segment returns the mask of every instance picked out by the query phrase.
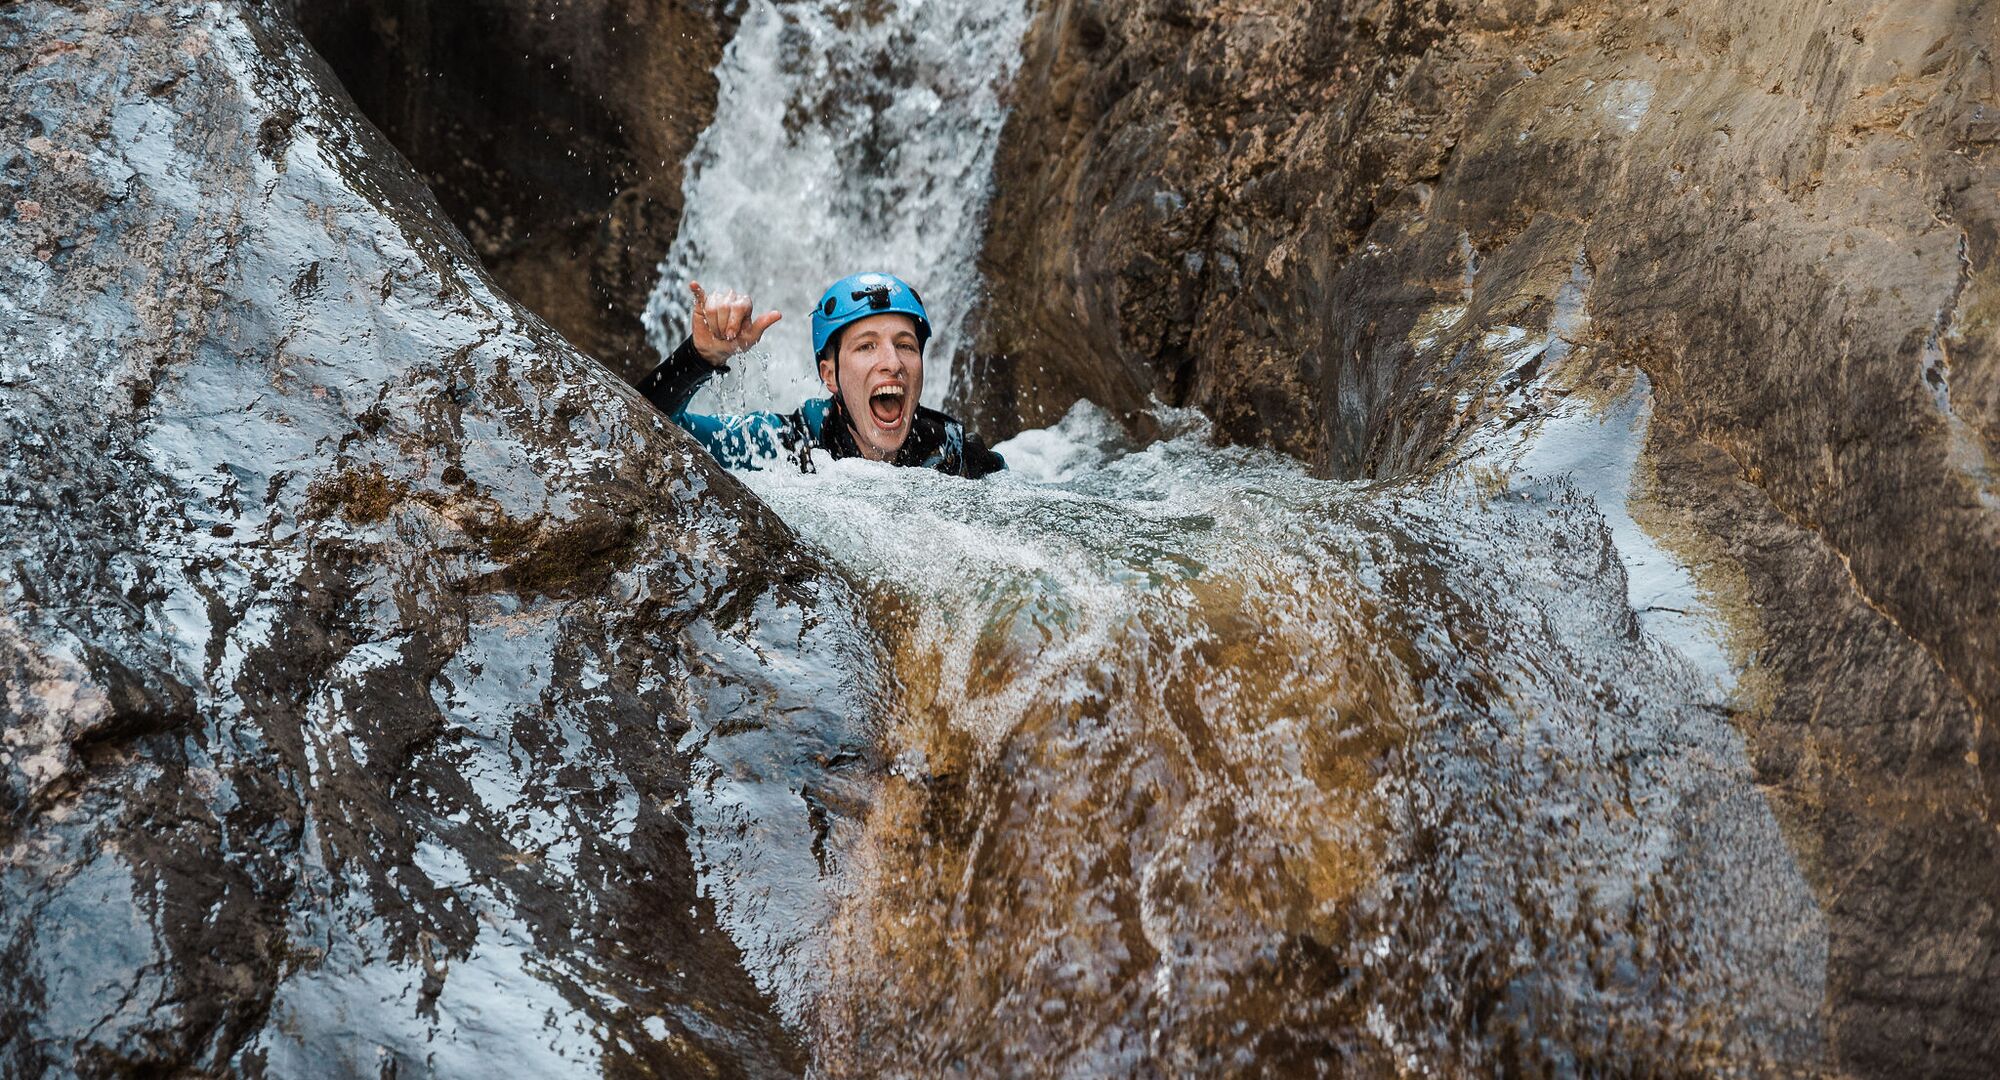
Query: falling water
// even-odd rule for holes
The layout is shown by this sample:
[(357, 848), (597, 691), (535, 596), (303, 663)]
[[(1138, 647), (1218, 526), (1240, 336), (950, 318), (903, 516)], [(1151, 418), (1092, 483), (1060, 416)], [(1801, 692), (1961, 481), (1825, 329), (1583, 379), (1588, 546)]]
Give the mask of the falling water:
[(686, 331), (690, 280), (752, 292), (761, 310), (774, 307), (786, 317), (766, 338), (766, 347), (705, 389), (695, 405), (706, 410), (787, 409), (822, 391), (810, 365), (809, 311), (826, 284), (853, 271), (885, 270), (910, 280), (924, 297), (937, 335), (929, 350), (925, 404), (943, 402), (963, 321), (974, 300), (975, 262), (1003, 109), (999, 92), (1018, 64), (1026, 11), (1023, 0), (754, 0), (720, 66), (717, 112), (687, 164), (686, 213), (646, 315), (656, 346), (665, 354)]
[[(1498, 368), (1538, 372), (1512, 382), (1443, 468), (1389, 484), (1328, 482), (1278, 454), (1217, 447), (1199, 417), (1160, 409), (1160, 440), (1140, 446), (1091, 405), (1001, 446), (1013, 468), (982, 483), (851, 460), (743, 477), (800, 535), (846, 570), (874, 633), (839, 639), (782, 604), (756, 610), (741, 640), (718, 638), (693, 679), (691, 843), (720, 920), (827, 1076), (1036, 1075), (1749, 1072), (1811, 1068), (1822, 1052), (1827, 943), (1821, 913), (1727, 719), (1752, 697), (1709, 589), (1641, 524), (1650, 387), (1613, 358), (1581, 358), (1591, 275), (1581, 257), (1554, 296), (1548, 328), (1487, 327), (1478, 347)], [(684, 239), (667, 262), (655, 312), (670, 311), (686, 278), (752, 285), (795, 313), (826, 275), (872, 259), (925, 280), (952, 329), (972, 292), (973, 244), (1020, 12), (911, 0), (863, 7), (754, 4), (723, 68), (722, 108), (695, 161)], [(710, 404), (783, 404), (810, 392), (802, 358), (743, 375)], [(1460, 306), (1429, 313), (1419, 351), (1468, 317)], [(792, 319), (773, 354), (803, 358), (803, 320)]]

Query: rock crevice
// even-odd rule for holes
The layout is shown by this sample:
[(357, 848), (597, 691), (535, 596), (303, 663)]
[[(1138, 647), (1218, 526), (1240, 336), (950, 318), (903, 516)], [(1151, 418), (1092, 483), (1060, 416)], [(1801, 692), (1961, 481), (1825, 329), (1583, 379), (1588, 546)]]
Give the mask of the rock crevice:
[(295, 19), (368, 116), (412, 163), (502, 287), (582, 349), (632, 382), (658, 362), (639, 321), (682, 216), (682, 164), (715, 111), (717, 62), (734, 28), (733, 6), (716, 0), (593, 0), (583, 3), (404, 0), (338, 0), (296, 4)]

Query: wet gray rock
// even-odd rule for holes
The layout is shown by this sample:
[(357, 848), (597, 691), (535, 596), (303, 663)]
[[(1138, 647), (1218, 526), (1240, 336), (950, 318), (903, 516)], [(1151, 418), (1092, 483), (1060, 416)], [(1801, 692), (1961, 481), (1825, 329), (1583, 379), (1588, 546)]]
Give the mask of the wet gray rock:
[[(848, 606), (780, 524), (633, 393), (496, 288), (420, 182), (353, 106), (280, 9), (243, 4), (31, 2), (0, 7), (0, 541), (0, 1072), (9, 1075), (761, 1075), (797, 1072), (803, 1057), (699, 890), (690, 851), (690, 731), (714, 728), (689, 686), (754, 701), (758, 654), (798, 649), (804, 626), (838, 624)], [(775, 779), (765, 816), (807, 818), (794, 754), (861, 760), (832, 746), (785, 744), (757, 759)], [(819, 737), (839, 742), (838, 695), (821, 696)], [(768, 641), (760, 618), (792, 627)]]
[[(1227, 439), (1289, 450), (1330, 476), (1412, 478), (1458, 460), (1465, 437), (1494, 424), (1533, 424), (1552, 400), (1647, 382), (1652, 420), (1643, 462), (1647, 527), (1692, 564), (1732, 619), (1745, 692), (1734, 712), (1830, 919), (1828, 1030), (1838, 1066), (1858, 1073), (1983, 1075), (2000, 1049), (2000, 775), (1994, 772), (2000, 681), (2000, 380), (1992, 317), (2000, 290), (2000, 187), (1990, 11), (1870, 0), (1676, 3), (1336, 2), (1229, 8), (1148, 0), (1045, 0), (1032, 30), (1001, 149), (984, 259), (991, 295), (959, 404), (987, 431), (1049, 423), (1080, 397), (1132, 414), (1151, 396), (1204, 409)], [(1541, 379), (1557, 352), (1574, 354), (1560, 386)]]

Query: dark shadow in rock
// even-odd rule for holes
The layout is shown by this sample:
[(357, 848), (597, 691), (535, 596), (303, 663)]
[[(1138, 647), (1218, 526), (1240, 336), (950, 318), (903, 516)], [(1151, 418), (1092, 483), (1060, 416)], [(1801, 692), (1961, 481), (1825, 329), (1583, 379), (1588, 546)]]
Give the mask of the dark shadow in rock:
[(658, 363), (639, 320), (682, 215), (682, 163), (714, 113), (715, 67), (735, 24), (727, 5), (709, 0), (590, 0), (553, 6), (518, 0), (308, 0), (298, 5), (297, 20), (364, 112), (414, 165), (501, 284), (580, 348), (632, 381)]

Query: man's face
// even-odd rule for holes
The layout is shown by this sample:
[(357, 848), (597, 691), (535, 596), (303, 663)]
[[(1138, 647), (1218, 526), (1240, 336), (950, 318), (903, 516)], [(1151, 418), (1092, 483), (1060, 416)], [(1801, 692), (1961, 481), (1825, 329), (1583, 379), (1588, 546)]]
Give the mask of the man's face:
[[(891, 460), (907, 438), (922, 387), (923, 361), (914, 320), (902, 314), (887, 313), (866, 318), (846, 326), (839, 338), (837, 362), (821, 361), (820, 376), (830, 393), (839, 396), (850, 419), (857, 446), (866, 457), (875, 460)], [(836, 384), (835, 362), (839, 365)]]

